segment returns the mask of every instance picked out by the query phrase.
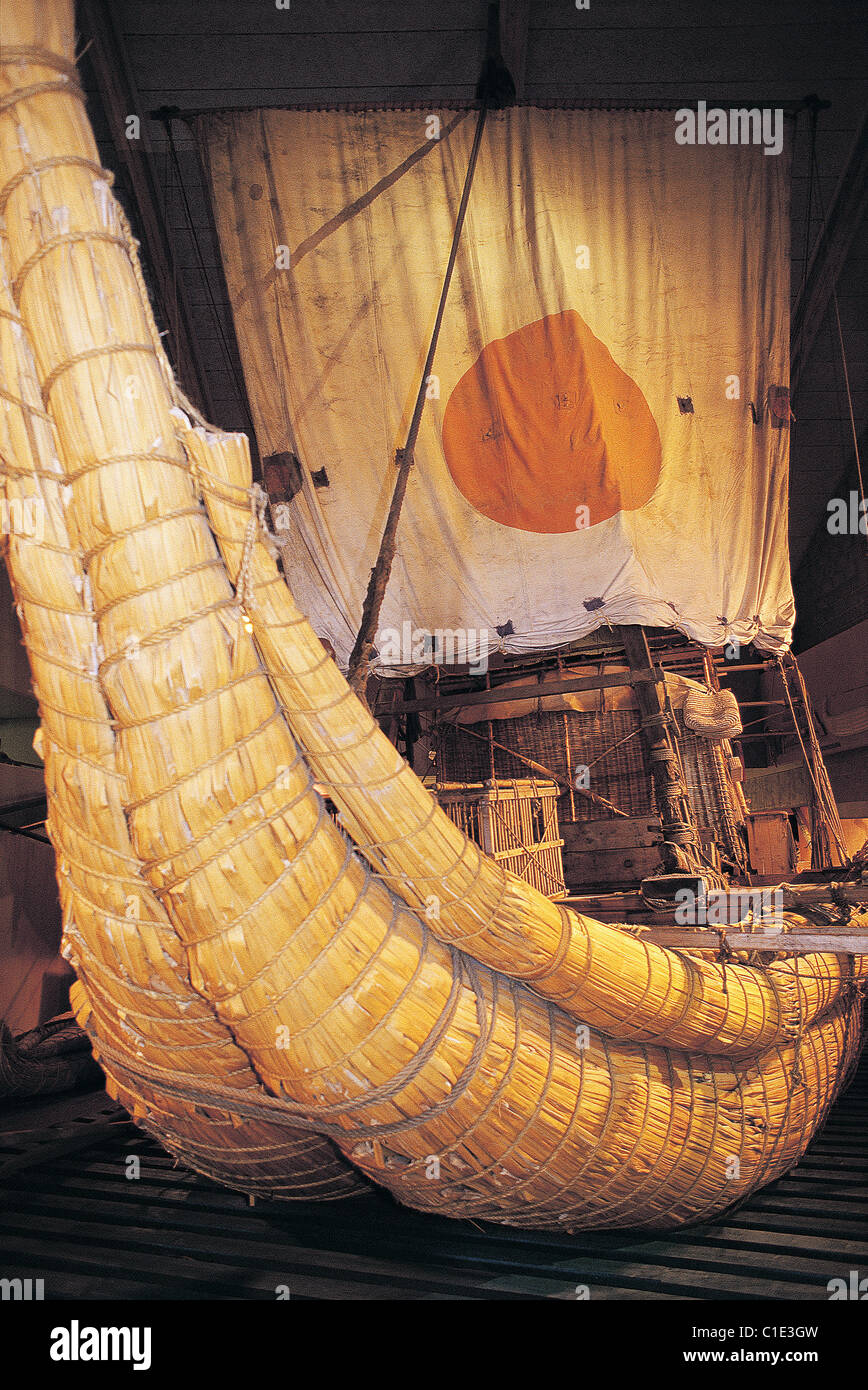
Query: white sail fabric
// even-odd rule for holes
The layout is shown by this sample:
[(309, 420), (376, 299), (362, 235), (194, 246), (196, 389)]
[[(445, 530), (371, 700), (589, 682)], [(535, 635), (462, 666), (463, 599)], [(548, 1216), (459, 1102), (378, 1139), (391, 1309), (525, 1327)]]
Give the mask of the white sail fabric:
[[(769, 404), (788, 383), (789, 293), (788, 154), (767, 154), (761, 145), (679, 145), (674, 112), (609, 112), (521, 107), (489, 115), (423, 417), (378, 636), (381, 663), (406, 665), (475, 649), (521, 652), (567, 644), (606, 622), (674, 626), (708, 646), (736, 639), (776, 651), (789, 643), (794, 615), (787, 549), (788, 428)], [(345, 665), (359, 624), (365, 589), (376, 555), (430, 337), (477, 116), (470, 110), (268, 111), (204, 116), (199, 128), (252, 412), (262, 455), (295, 454), (303, 483), (287, 509), (294, 595)]]

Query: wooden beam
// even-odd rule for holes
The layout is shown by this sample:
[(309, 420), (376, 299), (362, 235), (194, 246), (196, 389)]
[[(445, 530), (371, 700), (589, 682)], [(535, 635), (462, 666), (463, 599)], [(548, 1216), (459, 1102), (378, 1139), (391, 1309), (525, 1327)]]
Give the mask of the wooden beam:
[[(118, 160), (126, 171), (134, 204), (134, 214), (143, 237), (147, 263), (153, 273), (162, 316), (171, 336), (170, 357), (185, 390), (210, 420), (215, 414), (203, 361), (195, 333), (184, 280), (177, 271), (166, 224), (166, 209), (146, 128), (146, 114), (142, 108), (121, 35), (108, 0), (79, 0), (79, 15), (86, 44)], [(128, 116), (137, 116), (141, 124), (138, 139), (128, 139), (126, 133)]]
[[(636, 683), (636, 697), (641, 717), (642, 736), (649, 758), (663, 834), (660, 852), (664, 872), (708, 873), (707, 867), (701, 865), (699, 837), (694, 823), (688, 790), (682, 775), (676, 728), (658, 684)], [(619, 625), (617, 630), (635, 680), (652, 665), (646, 632), (642, 625)]]
[[(802, 933), (772, 928), (764, 928), (751, 931), (739, 930), (737, 926), (719, 929), (725, 932), (726, 945), (733, 950), (785, 952), (789, 953), (829, 952), (852, 955), (868, 955), (868, 931), (849, 930), (820, 927)], [(712, 928), (682, 928), (652, 927), (641, 933), (640, 940), (671, 949), (708, 950), (720, 950), (719, 930)]]
[[(780, 882), (761, 886), (734, 883), (726, 890), (731, 898), (751, 894), (772, 894), (778, 891), (784, 892), (784, 910), (799, 913), (801, 906), (811, 907), (832, 905), (834, 893), (840, 899), (845, 899), (851, 906), (868, 905), (868, 884), (839, 882), (791, 884)], [(638, 891), (630, 890), (601, 894), (571, 894), (567, 904), (587, 915), (591, 915), (645, 912), (656, 916), (656, 910), (651, 911)]]
[[(81, 1153), (126, 1128), (135, 1131), (133, 1122), (124, 1110), (118, 1107), (106, 1118), (100, 1117), (87, 1124), (77, 1124), (46, 1131), (38, 1137), (37, 1141), (27, 1145), (22, 1153), (17, 1154), (0, 1164), (0, 1182), (16, 1173), (38, 1167), (57, 1158), (66, 1158), (75, 1153)], [(15, 1194), (1, 1194), (0, 1200), (12, 1199)]]
[(554, 695), (635, 685), (645, 683), (660, 683), (663, 679), (663, 670), (653, 666), (645, 673), (614, 673), (589, 677), (580, 677), (542, 684), (511, 687), (498, 687), (442, 697), (428, 697), (395, 703), (382, 713), (389, 715), (497, 703), (520, 703)]
[(821, 326), (848, 254), (868, 212), (868, 117), (866, 117), (857, 136), (853, 149), (827, 214), (825, 228), (821, 232), (813, 251), (807, 276), (798, 293), (791, 321), (791, 391), (795, 391), (813, 343)]

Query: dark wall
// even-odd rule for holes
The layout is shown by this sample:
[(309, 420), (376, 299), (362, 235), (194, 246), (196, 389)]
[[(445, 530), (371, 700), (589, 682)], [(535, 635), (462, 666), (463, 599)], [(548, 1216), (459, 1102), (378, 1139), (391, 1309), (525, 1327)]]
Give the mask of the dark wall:
[[(821, 524), (815, 532), (793, 581), (797, 613), (794, 648), (799, 653), (868, 619), (868, 536), (861, 534), (831, 534), (827, 524)], [(836, 489), (828, 491), (830, 498), (841, 498), (849, 501), (851, 492), (858, 494), (858, 475), (855, 462)]]

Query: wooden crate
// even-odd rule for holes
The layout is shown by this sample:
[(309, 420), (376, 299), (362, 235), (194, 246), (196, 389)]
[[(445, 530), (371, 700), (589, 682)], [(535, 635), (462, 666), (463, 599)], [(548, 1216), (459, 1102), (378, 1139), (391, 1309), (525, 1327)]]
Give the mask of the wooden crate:
[(659, 820), (653, 821), (650, 815), (629, 818), (611, 817), (565, 824), (562, 828), (564, 839), (563, 860), (565, 879), (571, 892), (582, 892), (589, 886), (636, 885), (645, 877), (660, 871), (661, 863), (659, 847), (662, 837)]
[(547, 780), (520, 779), (465, 783), (440, 784), (437, 791), (438, 802), (454, 822), (495, 860), (550, 898), (566, 897), (562, 857), (563, 840), (559, 836), (557, 800), (561, 790), (556, 783)]
[(751, 866), (756, 875), (773, 876), (785, 879), (794, 872), (799, 857), (791, 829), (788, 812), (783, 810), (754, 811), (748, 814), (747, 824)]

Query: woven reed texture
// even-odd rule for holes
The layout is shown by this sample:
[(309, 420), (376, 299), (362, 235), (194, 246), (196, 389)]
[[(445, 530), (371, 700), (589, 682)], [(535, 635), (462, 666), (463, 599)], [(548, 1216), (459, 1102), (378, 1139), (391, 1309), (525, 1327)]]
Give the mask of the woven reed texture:
[(359, 1188), (327, 1143), (262, 1122), (240, 1122), (232, 1114), (198, 1111), (183, 1103), (168, 1102), (151, 1088), (138, 1085), (127, 1069), (145, 1049), (153, 1064), (202, 1087), (217, 1077), (228, 1088), (247, 1094), (259, 1088), (247, 1058), (187, 980), (183, 952), (162, 908), (144, 882), (131, 848), (119, 790), (124, 778), (116, 764), (114, 732), (96, 680), (97, 636), (80, 557), (69, 538), (62, 505), (63, 472), (51, 423), (45, 419), (29, 349), (3, 274), (0, 278), (0, 358), (3, 381), (16, 381), (20, 402), (0, 413), (0, 459), (7, 498), (29, 498), (41, 507), (44, 534), (11, 534), (7, 561), (40, 706), (49, 802), (48, 828), (58, 859), (58, 878), (65, 920), (64, 951), (80, 977), (73, 996), (79, 1021), (89, 1029), (95, 1055), (103, 1060), (111, 1091), (150, 1132), (191, 1167), (229, 1185), (286, 1197), (341, 1196)]
[[(547, 767), (565, 783), (570, 784), (580, 764), (590, 768), (594, 788), (632, 818), (656, 814), (653, 780), (646, 760), (638, 712), (629, 710), (577, 711), (541, 711), (509, 720), (492, 721), (492, 736), (496, 744), (505, 745)], [(723, 763), (723, 745), (699, 736), (685, 726), (681, 710), (675, 710), (684, 774), (697, 824), (711, 829), (730, 854), (738, 858), (743, 853), (735, 824), (740, 818)], [(442, 781), (477, 781), (490, 777), (491, 753), (477, 727), (469, 732), (462, 726), (443, 721), (437, 726), (437, 774)], [(585, 798), (564, 789), (559, 794), (558, 811), (560, 823), (600, 819), (600, 808)], [(527, 776), (527, 765), (505, 747), (493, 747), (494, 776), (506, 779)]]
[[(242, 435), (222, 436), (195, 428), (182, 436), (231, 575), (245, 574), (249, 619), (285, 714), (318, 777), (341, 810), (346, 828), (377, 870), (409, 904), (424, 912), (432, 933), (513, 978), (519, 978), (575, 1016), (614, 1037), (650, 1040), (723, 1054), (743, 1055), (786, 1039), (828, 1007), (854, 975), (851, 963), (831, 953), (813, 955), (796, 966), (791, 958), (762, 968), (723, 964), (669, 951), (562, 907), (556, 944), (550, 947), (553, 904), (503, 870), (455, 827), (351, 691), (295, 604), (258, 532), (246, 441)], [(542, 942), (553, 953), (539, 963)]]
[(683, 712), (675, 710), (674, 714), (679, 731), (679, 742), (685, 779), (697, 826), (712, 829), (717, 839), (738, 863), (745, 859), (745, 848), (737, 827), (744, 822), (727, 770), (727, 757), (732, 755), (728, 741), (713, 740), (693, 732), (684, 723)]
[(687, 727), (708, 738), (714, 739), (733, 738), (742, 733), (742, 725), (737, 701), (733, 692), (728, 689), (689, 690), (683, 708), (684, 723)]
[[(645, 756), (638, 713), (629, 709), (593, 712), (542, 710), (507, 720), (492, 720), (492, 738), (504, 747), (493, 749), (495, 774), (499, 779), (527, 776), (527, 764), (506, 749), (543, 764), (567, 784), (573, 781), (578, 765), (590, 768), (593, 788), (632, 818), (655, 814), (653, 782)], [(437, 725), (437, 768), (440, 781), (474, 781), (490, 777), (490, 758), (488, 746), (473, 735), (485, 736), (485, 725), (473, 727), (469, 733), (463, 725), (442, 721)], [(558, 810), (560, 822), (599, 819), (600, 808), (586, 798), (563, 789), (560, 795)]]
[[(791, 1039), (742, 1060), (613, 1040), (435, 938), (432, 930), (356, 858), (329, 818), (273, 692), (308, 641), (303, 629), (277, 637), (259, 609), (265, 594), (287, 593), (272, 566), (257, 588), (251, 571), (270, 558), (242, 520), (226, 545), (239, 553), (226, 569), (200, 507), (176, 430), (173, 389), (150, 338), (149, 315), (111, 197), (98, 195), (83, 163), (96, 155), (78, 96), (58, 82), (55, 65), (35, 60), (5, 67), (0, 98), (0, 199), (4, 196), (13, 291), (57, 434), (65, 473), (63, 512), (81, 550), (98, 632), (97, 682), (114, 721), (122, 803), (141, 874), (183, 944), (192, 981), (280, 1100), (248, 1106), (333, 1135), (358, 1166), (410, 1205), (455, 1216), (483, 1216), (528, 1226), (665, 1226), (718, 1212), (786, 1169), (802, 1152), (848, 1071), (859, 1045), (859, 1000), (824, 957), (814, 962), (825, 1012)], [(22, 1), (9, 5), (3, 28), (22, 47), (40, 42), (71, 58), (72, 10)], [(592, 934), (516, 880), (498, 879), (524, 913), (532, 960), (557, 947), (551, 925), (571, 924), (569, 943)], [(762, 1007), (788, 992), (785, 1016), (813, 987), (796, 985), (789, 965), (778, 977), (727, 967), (731, 995), (756, 983)], [(603, 1012), (626, 1031), (646, 1001), (626, 1006), (624, 980), (614, 973)], [(131, 1070), (175, 1098), (198, 1088), (163, 1078), (146, 1051)], [(210, 496), (215, 531), (227, 535), (231, 509)], [(358, 745), (355, 717), (339, 687), (348, 744)], [(216, 1076), (206, 1090), (214, 1105), (224, 1106), (228, 1088)], [(214, 453), (238, 451), (238, 438), (202, 442)], [(66, 207), (62, 240), (55, 236), (51, 209)], [(659, 958), (672, 980), (682, 960), (666, 952)], [(59, 154), (77, 162), (26, 174)], [(307, 717), (328, 719), (323, 692)], [(508, 959), (516, 930), (505, 945), (492, 936), (492, 946)], [(599, 972), (585, 946), (588, 982)], [(367, 803), (381, 800), (377, 783), (367, 788)]]
[[(395, 1177), (390, 1185), (404, 1199), (439, 1210), (448, 1210), (454, 1214), (498, 1215), (498, 1219), (521, 1222), (522, 1214), (511, 1209), (505, 1217), (489, 1194), (483, 1195), (478, 1192), (478, 1175), (461, 1150), (456, 1154), (456, 1144), (449, 1150), (443, 1150), (441, 1132), (438, 1136), (441, 1147), (433, 1147), (425, 1154), (417, 1157), (414, 1174), (412, 1164), (408, 1165), (406, 1148), (400, 1149), (381, 1140), (379, 1149), (375, 1139), (368, 1138), (348, 1150), (357, 1162), (370, 1164), (368, 1171), (380, 1181), (385, 1181), (383, 1170), (392, 1167), (402, 1178)], [(570, 1200), (566, 1188), (559, 1198), (550, 1196), (526, 1215), (527, 1224), (562, 1224), (568, 1221), (576, 1225), (604, 1225), (647, 1221), (653, 1224), (665, 1224), (678, 1216), (671, 1208), (667, 1217), (659, 1208), (653, 1215), (646, 1208), (639, 1216), (633, 1203), (623, 1197), (623, 1173), (612, 1176), (613, 1170), (608, 1168), (607, 1192), (611, 1186), (618, 1186), (623, 1198), (614, 1208), (607, 1202), (604, 1207), (590, 1210), (583, 1200), (578, 1204)], [(497, 1101), (506, 1097), (506, 1105), (510, 1104), (510, 1084), (515, 1079), (517, 1065), (524, 1054), (523, 1042), (525, 1026), (532, 1028), (533, 1006), (531, 998), (522, 992), (518, 994), (519, 1004), (517, 1012), (513, 1003), (518, 992), (511, 986), (510, 1000), (512, 1004), (511, 1027), (513, 1031), (507, 1030), (507, 1037), (512, 1046), (505, 1045), (506, 1060), (495, 1088), (495, 1097), (485, 1109), (488, 1115)], [(245, 509), (231, 487), (215, 485), (208, 498), (215, 532), (225, 538), (235, 512), (235, 536), (234, 561), (230, 561), (230, 572), (238, 573), (242, 567), (245, 533), (249, 534)], [(207, 442), (210, 453), (210, 469), (199, 459), (197, 473), (201, 479), (206, 472), (214, 479), (219, 462), (225, 467), (233, 455), (244, 463), (245, 471), (241, 474), (245, 487), (250, 485), (242, 440), (237, 436), (229, 439), (212, 436)], [(536, 1149), (534, 1160), (528, 1164), (526, 1150), (513, 1139), (501, 1163), (491, 1163), (488, 1169), (494, 1181), (515, 1177), (512, 1156), (518, 1152), (522, 1191), (528, 1196), (530, 1166), (541, 1161), (542, 1155)], [(459, 1174), (464, 1174), (464, 1182), (457, 1185), (467, 1189), (461, 1196), (462, 1202), (471, 1204), (455, 1207), (455, 1193), (446, 1199), (432, 1192), (432, 1184), (422, 1181), (434, 1164), (442, 1179), (447, 1161), (458, 1163)], [(543, 1125), (549, 1120), (553, 1097), (544, 1088), (541, 1096), (538, 1091), (533, 1093), (534, 1104), (528, 1110), (528, 1100), (520, 1107), (523, 1118), (522, 1134), (529, 1133), (529, 1143), (534, 1142), (538, 1126)], [(272, 573), (270, 580), (266, 576), (262, 588), (251, 585), (253, 597), (248, 610), (255, 630), (264, 620), (264, 600), (280, 602), (287, 591)], [(760, 1095), (754, 1091), (747, 1100), (749, 1118), (744, 1133), (758, 1133), (766, 1131), (770, 1118), (764, 1115), (765, 1101), (763, 1097), (759, 1111), (750, 1108), (760, 1104)], [(734, 1065), (726, 1084), (721, 1083), (720, 1094), (740, 1095), (746, 1076), (754, 1073), (749, 1063), (745, 1069)], [(781, 1052), (775, 1049), (774, 1060), (767, 1053), (763, 1060), (764, 1065), (771, 1064), (776, 1067), (775, 1091), (780, 1086), (785, 1072), (780, 1069), (794, 1063), (796, 1050), (789, 1053), (787, 1062), (783, 1062)], [(496, 1032), (503, 1027), (503, 1011), (506, 1006), (501, 982), (499, 995), (485, 1007), (495, 1013), (492, 1025)], [(599, 1039), (616, 1073), (626, 1062), (624, 1050)], [(653, 1183), (644, 1193), (653, 1207), (651, 1192), (665, 1203), (672, 1199), (672, 1190), (664, 1179), (662, 1188)], [(673, 1077), (673, 1088), (668, 1097), (669, 1105), (677, 1097), (680, 1085), (684, 1084), (691, 1097), (688, 1107), (698, 1100), (689, 1077), (678, 1083)], [(650, 1066), (654, 1071), (653, 1052), (642, 1050), (633, 1054), (643, 1071)], [(653, 1162), (645, 1156), (654, 1177), (659, 1177), (661, 1164), (666, 1167), (669, 1156), (661, 1158), (659, 1147)], [(555, 1128), (554, 1137), (559, 1154), (569, 1148), (569, 1138)], [(311, 633), (309, 656), (318, 663), (322, 663), (322, 650)], [(554, 1171), (561, 1173), (563, 1183), (568, 1185), (570, 1178), (570, 1164), (565, 1161), (562, 1167), (555, 1164)], [(706, 1079), (711, 1078), (711, 1083), (717, 1085), (714, 1070), (705, 1070), (703, 1064), (695, 1062), (696, 1067)], [(663, 1116), (657, 1109), (658, 1100), (647, 1103), (642, 1113), (647, 1118), (650, 1112)], [(419, 1183), (411, 1198), (402, 1188), (415, 1176)], [(191, 441), (192, 452), (207, 443), (201, 432), (197, 432), (195, 443)], [(652, 1124), (651, 1129), (658, 1144), (664, 1144), (665, 1135)], [(558, 1057), (550, 1059), (556, 1068), (566, 1064), (565, 1054), (560, 1051)], [(677, 1129), (681, 1122), (669, 1109), (668, 1120)], [(811, 1125), (803, 1111), (797, 1127)], [(540, 1038), (531, 1033), (535, 1052), (540, 1046)], [(558, 1011), (548, 1011), (552, 1023), (559, 1019)], [(832, 1035), (825, 1032), (823, 1047), (830, 1045)], [(532, 1186), (535, 1193), (543, 1182), (541, 1176)], [(782, 1121), (784, 1129), (788, 1127), (793, 1113), (789, 1111), (787, 1121)], [(674, 1054), (669, 1053), (666, 1065), (672, 1067)], [(784, 1088), (790, 1095), (799, 1089), (799, 1082), (792, 1093), (786, 1084)], [(478, 1133), (473, 1133), (474, 1153)], [(238, 473), (230, 480), (238, 485)], [(614, 1123), (614, 1132), (619, 1133), (619, 1123)], [(714, 1162), (706, 1153), (703, 1161)], [(487, 978), (481, 974), (476, 977), (481, 982)], [(587, 1117), (580, 1104), (579, 1113)], [(765, 1077), (764, 1066), (759, 1073)], [(582, 1172), (588, 1174), (583, 1162)], [(767, 1155), (769, 1163), (776, 1161)], [(631, 1070), (626, 1063), (626, 1074)], [(817, 1033), (814, 1044), (820, 1040)], [(265, 637), (269, 630), (266, 624)], [(826, 993), (827, 1002), (831, 995)], [(640, 1145), (645, 1141), (637, 1140)]]
[(128, 1069), (146, 1052), (155, 1070), (163, 1068), (202, 1088), (217, 1078), (225, 1088), (248, 1096), (261, 1090), (248, 1060), (206, 1002), (190, 987), (182, 949), (161, 905), (144, 882), (130, 843), (120, 790), (125, 778), (117, 764), (114, 732), (98, 683), (98, 638), (80, 551), (69, 536), (63, 502), (66, 483), (54, 428), (45, 413), (29, 345), (13, 303), (5, 270), (0, 273), (0, 380), (13, 386), (0, 413), (0, 463), (7, 498), (30, 499), (25, 511), (42, 523), (10, 535), (6, 557), (40, 707), (49, 803), (48, 829), (56, 852), (65, 926), (64, 951), (80, 978), (73, 990), (78, 1020), (88, 1027), (95, 1055), (103, 1061), (111, 1091), (149, 1131), (190, 1167), (229, 1185), (289, 1198), (340, 1197), (362, 1189), (327, 1141), (277, 1125), (165, 1099), (156, 1088), (139, 1085)]

